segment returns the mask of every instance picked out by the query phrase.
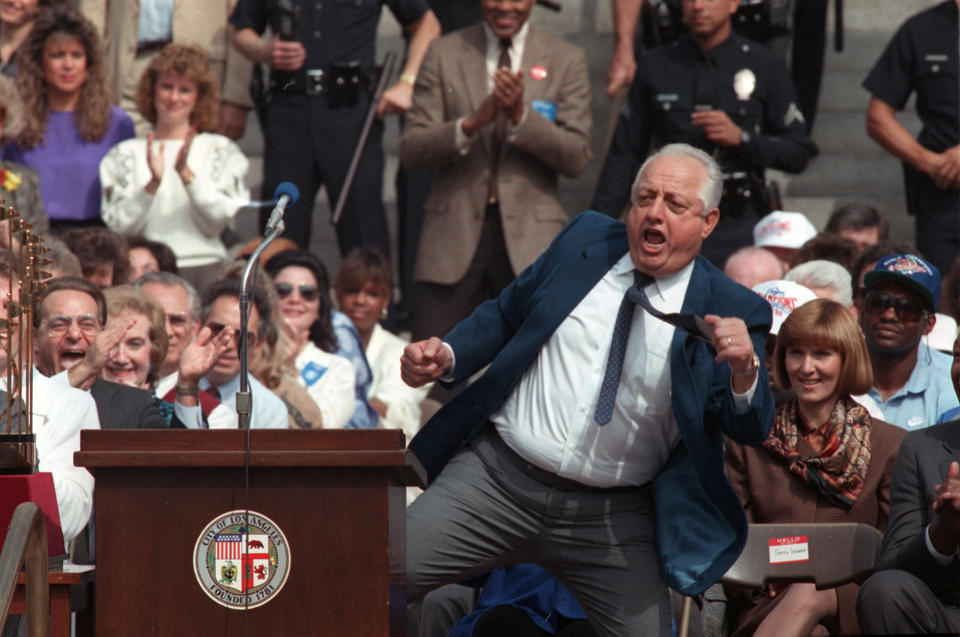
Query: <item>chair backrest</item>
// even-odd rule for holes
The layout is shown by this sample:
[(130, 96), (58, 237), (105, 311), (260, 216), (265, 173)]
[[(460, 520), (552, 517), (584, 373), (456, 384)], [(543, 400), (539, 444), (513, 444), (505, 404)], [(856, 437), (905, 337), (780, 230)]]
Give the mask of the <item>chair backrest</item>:
[(750, 524), (746, 546), (738, 559), (722, 578), (723, 582), (757, 588), (774, 581), (803, 581), (815, 583), (818, 589), (829, 588), (852, 582), (863, 582), (875, 568), (883, 533), (869, 525), (857, 523), (813, 523), (809, 524)]

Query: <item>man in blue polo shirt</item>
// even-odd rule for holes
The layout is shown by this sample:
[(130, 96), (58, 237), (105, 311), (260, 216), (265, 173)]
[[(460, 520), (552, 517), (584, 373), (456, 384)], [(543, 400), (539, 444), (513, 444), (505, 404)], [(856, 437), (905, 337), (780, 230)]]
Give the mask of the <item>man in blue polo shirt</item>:
[(921, 348), (921, 339), (933, 329), (941, 281), (937, 268), (921, 257), (909, 254), (895, 254), (882, 258), (864, 278), (866, 293), (860, 318), (860, 323), (869, 350), (874, 377), (874, 385), (869, 394), (879, 405), (886, 420), (907, 430), (927, 427), (937, 422), (939, 415), (959, 404), (948, 375), (933, 357), (932, 349)]

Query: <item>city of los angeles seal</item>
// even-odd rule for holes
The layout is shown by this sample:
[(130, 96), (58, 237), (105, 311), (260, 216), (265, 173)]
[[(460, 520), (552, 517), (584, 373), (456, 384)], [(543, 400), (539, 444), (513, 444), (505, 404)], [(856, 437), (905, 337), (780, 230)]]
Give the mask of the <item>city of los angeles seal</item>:
[(254, 608), (267, 603), (280, 592), (288, 577), (291, 563), (289, 546), (283, 532), (270, 518), (253, 511), (236, 510), (222, 514), (210, 522), (200, 534), (195, 545), (193, 557), (194, 571), (198, 582), (208, 596), (216, 602), (231, 609), (242, 610), (246, 607)]

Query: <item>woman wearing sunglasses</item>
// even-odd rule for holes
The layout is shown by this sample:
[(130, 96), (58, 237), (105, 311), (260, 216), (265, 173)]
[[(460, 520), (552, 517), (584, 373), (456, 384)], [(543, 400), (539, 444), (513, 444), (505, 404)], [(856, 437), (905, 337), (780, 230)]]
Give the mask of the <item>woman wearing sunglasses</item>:
[(275, 255), (265, 265), (266, 272), (272, 276), (278, 299), (279, 320), (288, 350), (285, 363), (295, 369), (299, 384), (305, 387), (321, 412), (323, 428), (344, 428), (355, 410), (355, 371), (349, 360), (333, 353), (337, 350), (337, 341), (331, 321), (332, 305), (329, 294), (329, 281), (325, 268), (312, 254), (302, 251), (287, 251)]
[[(866, 346), (856, 321), (840, 303), (817, 298), (793, 310), (780, 327), (774, 358), (774, 371), (779, 385), (793, 389), (796, 396), (777, 409), (769, 438), (759, 447), (742, 446), (728, 441), (726, 449), (727, 475), (742, 501), (750, 523), (860, 522), (885, 530), (888, 519), (891, 475), (904, 430), (869, 416), (867, 410), (850, 397), (865, 392), (872, 386), (873, 376)], [(728, 590), (731, 636), (754, 635), (798, 636), (857, 633), (855, 605), (859, 586), (854, 584), (817, 591), (812, 583), (796, 583), (758, 591)]]

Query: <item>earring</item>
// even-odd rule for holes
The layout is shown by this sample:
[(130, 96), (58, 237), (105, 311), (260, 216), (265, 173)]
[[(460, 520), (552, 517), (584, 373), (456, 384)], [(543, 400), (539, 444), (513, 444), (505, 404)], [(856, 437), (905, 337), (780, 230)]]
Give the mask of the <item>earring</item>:
[(380, 320), (384, 320), (386, 319), (388, 315), (388, 311), (386, 307), (383, 307), (380, 312), (379, 315)]

